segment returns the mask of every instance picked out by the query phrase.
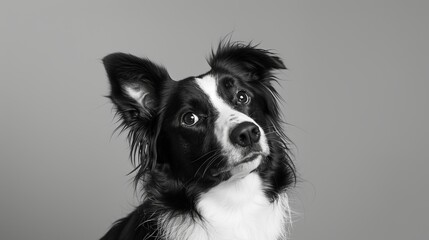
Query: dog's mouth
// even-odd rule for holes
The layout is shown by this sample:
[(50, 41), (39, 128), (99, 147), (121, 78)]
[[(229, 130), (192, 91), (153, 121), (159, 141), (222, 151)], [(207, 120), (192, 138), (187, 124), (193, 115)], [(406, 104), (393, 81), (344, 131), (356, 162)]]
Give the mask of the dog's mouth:
[(261, 152), (253, 152), (255, 153), (251, 153), (247, 155), (244, 159), (232, 165), (234, 166), (231, 167), (236, 167), (240, 165), (248, 163), (253, 161), (260, 156), (263, 156), (263, 153)]
[(267, 155), (262, 152), (252, 152), (242, 159), (242, 160), (222, 169), (220, 169), (213, 171), (212, 176), (216, 177), (222, 174), (229, 172), (233, 175), (240, 172), (245, 172), (249, 173), (255, 170), (259, 165), (261, 161), (261, 160)]

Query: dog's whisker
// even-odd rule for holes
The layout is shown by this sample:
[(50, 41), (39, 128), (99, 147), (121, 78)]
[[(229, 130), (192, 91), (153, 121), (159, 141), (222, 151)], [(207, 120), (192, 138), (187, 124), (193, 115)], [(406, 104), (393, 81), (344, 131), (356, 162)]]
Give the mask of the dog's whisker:
[(196, 162), (210, 154), (215, 153), (213, 152), (221, 151), (218, 149), (214, 149), (212, 150), (207, 152), (196, 159), (191, 161), (192, 163)]
[[(198, 174), (200, 169), (207, 163), (208, 163), (207, 166), (209, 166), (211, 161), (214, 159), (218, 158), (221, 155), (219, 154), (213, 154), (213, 155), (206, 159), (202, 165), (201, 163), (201, 165), (197, 170), (194, 175), (195, 178)], [(204, 177), (204, 174), (203, 175)]]
[(221, 156), (219, 154), (217, 157), (212, 159), (207, 165), (207, 166), (204, 171), (202, 175), (202, 177), (204, 177), (206, 172), (214, 162), (215, 162), (219, 159), (220, 159)]

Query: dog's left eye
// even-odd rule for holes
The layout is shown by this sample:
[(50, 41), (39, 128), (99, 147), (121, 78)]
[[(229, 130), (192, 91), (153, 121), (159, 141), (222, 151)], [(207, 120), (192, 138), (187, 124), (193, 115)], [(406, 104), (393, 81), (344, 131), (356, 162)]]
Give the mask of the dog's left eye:
[(245, 91), (241, 90), (242, 91), (238, 91), (236, 95), (237, 99), (237, 102), (240, 104), (247, 104), (249, 103), (251, 99)]
[(188, 127), (190, 127), (194, 125), (199, 121), (199, 118), (195, 113), (189, 112), (182, 116), (182, 124)]

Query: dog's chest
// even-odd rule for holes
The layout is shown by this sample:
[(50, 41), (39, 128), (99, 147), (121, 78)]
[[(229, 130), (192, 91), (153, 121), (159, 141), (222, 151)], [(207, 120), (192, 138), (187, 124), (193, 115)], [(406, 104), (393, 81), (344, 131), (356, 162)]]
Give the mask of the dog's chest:
[(193, 240), (201, 240), (205, 239), (216, 240), (278, 240), (285, 232), (288, 212), (286, 195), (277, 201), (272, 203), (266, 198), (262, 189), (262, 183), (260, 178), (255, 172), (243, 179), (232, 182), (222, 183), (203, 195), (201, 197), (197, 207), (204, 219), (203, 223), (194, 227), (193, 231), (189, 232), (188, 239)]

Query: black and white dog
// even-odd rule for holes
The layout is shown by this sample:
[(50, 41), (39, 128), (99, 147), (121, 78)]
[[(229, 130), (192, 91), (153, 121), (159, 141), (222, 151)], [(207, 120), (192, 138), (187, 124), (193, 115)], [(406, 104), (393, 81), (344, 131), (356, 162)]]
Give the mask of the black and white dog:
[(277, 79), (274, 75), (275, 70), (285, 69), (283, 62), (273, 53), (249, 44), (222, 41), (208, 60), (211, 69), (206, 73), (177, 81), (172, 80), (166, 70), (147, 59), (121, 53), (116, 53), (106, 56), (103, 60), (111, 86), (110, 97), (122, 121), (123, 130), (127, 130), (131, 148), (131, 157), (137, 164), (135, 182), (143, 187), (142, 204), (125, 218), (118, 220), (102, 239), (139, 240), (147, 239), (172, 240), (274, 240), (285, 239), (291, 216), (286, 191), (295, 181), (295, 169), (288, 154), (288, 138), (283, 134), (277, 100), (279, 96), (271, 83)]

